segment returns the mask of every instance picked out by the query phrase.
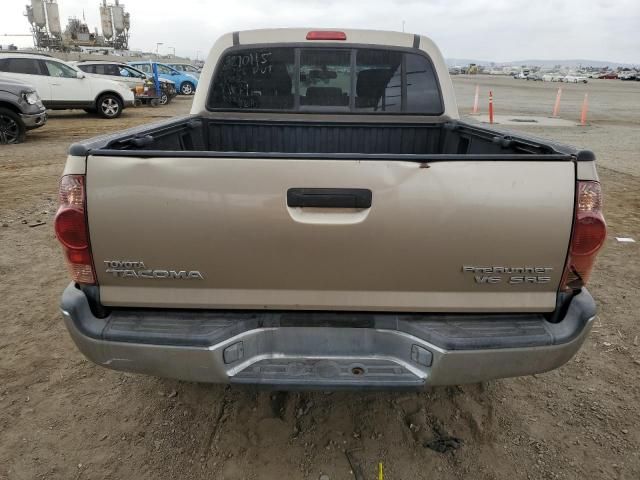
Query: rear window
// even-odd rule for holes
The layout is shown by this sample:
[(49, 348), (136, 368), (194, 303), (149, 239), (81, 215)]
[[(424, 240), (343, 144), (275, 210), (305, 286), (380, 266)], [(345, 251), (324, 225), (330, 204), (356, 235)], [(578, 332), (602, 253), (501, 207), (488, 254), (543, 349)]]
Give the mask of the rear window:
[(96, 74), (112, 76), (120, 76), (120, 69), (118, 65), (112, 64), (97, 64), (94, 66)]
[(95, 66), (93, 65), (80, 64), (76, 66), (82, 71), (86, 73), (95, 73)]
[(14, 73), (36, 75), (43, 75), (41, 68), (40, 62), (38, 59), (28, 58), (9, 58), (7, 59), (3, 59), (2, 64), (0, 64), (0, 71)]
[(431, 61), (424, 55), (400, 50), (356, 48), (308, 48), (279, 47), (235, 50), (223, 56), (216, 70), (207, 106), (212, 109), (235, 110), (239, 109), (260, 110), (371, 113), (408, 113), (438, 115), (443, 112), (441, 93)]

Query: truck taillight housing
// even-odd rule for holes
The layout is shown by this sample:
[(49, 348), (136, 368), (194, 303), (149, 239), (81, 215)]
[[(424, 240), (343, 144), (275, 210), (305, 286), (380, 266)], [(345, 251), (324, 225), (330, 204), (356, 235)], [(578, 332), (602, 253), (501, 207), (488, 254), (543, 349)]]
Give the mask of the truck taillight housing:
[(64, 175), (60, 181), (59, 198), (59, 207), (54, 222), (55, 233), (62, 246), (71, 276), (75, 282), (85, 284), (95, 284), (95, 272), (91, 252), (85, 206), (86, 202), (85, 179), (84, 175)]
[(564, 290), (576, 290), (585, 285), (588, 281), (598, 253), (605, 241), (607, 232), (606, 225), (602, 212), (602, 193), (600, 183), (595, 181), (577, 181), (577, 185), (575, 215), (568, 257), (561, 285)]

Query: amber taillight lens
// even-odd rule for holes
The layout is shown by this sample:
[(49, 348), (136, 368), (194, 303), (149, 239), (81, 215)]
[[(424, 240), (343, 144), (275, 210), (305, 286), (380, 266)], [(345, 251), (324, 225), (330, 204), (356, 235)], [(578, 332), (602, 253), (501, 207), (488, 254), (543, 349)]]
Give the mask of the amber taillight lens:
[(95, 274), (91, 252), (86, 214), (86, 203), (85, 180), (84, 175), (64, 175), (60, 181), (59, 198), (59, 207), (54, 222), (55, 233), (62, 246), (71, 276), (75, 282), (85, 284), (95, 284)]
[(595, 181), (578, 181), (577, 185), (575, 217), (567, 263), (563, 277), (562, 286), (564, 290), (573, 290), (578, 289), (587, 284), (598, 253), (605, 241), (607, 232), (606, 225), (602, 212), (602, 193), (600, 183)]

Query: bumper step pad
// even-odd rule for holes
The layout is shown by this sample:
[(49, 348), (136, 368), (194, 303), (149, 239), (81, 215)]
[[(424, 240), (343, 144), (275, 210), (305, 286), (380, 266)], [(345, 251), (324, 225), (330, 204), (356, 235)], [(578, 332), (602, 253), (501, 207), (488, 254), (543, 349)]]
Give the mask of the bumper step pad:
[(401, 365), (389, 360), (369, 359), (356, 362), (349, 359), (279, 359), (262, 360), (252, 364), (231, 378), (231, 383), (249, 384), (291, 387), (311, 387), (319, 385), (335, 388), (344, 387), (355, 388), (372, 387), (399, 387), (414, 388), (422, 385), (425, 381), (418, 377)]

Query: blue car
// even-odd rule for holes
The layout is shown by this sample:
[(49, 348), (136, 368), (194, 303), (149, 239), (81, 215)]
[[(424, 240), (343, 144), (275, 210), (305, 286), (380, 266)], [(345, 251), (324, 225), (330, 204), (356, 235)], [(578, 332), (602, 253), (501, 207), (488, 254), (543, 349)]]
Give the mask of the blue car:
[(176, 90), (183, 95), (190, 95), (194, 94), (198, 84), (198, 79), (191, 75), (185, 72), (182, 72), (165, 64), (151, 61), (143, 61), (139, 62), (129, 62), (130, 65), (146, 73), (153, 75), (153, 64), (156, 64), (158, 72), (159, 78), (173, 81), (176, 85)]
[(191, 75), (198, 79), (202, 70), (190, 64), (186, 63), (168, 63), (167, 65), (175, 69), (180, 71)]

